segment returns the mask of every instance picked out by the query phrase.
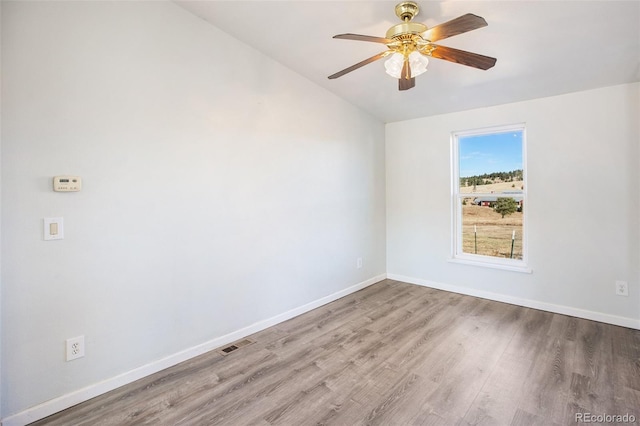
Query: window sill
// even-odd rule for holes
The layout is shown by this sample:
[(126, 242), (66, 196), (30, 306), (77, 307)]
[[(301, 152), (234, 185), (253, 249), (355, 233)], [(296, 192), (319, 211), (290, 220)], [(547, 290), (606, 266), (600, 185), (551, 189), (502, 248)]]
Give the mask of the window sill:
[(448, 258), (448, 262), (482, 267), (487, 268), (497, 269), (530, 274), (533, 272), (531, 268), (524, 264), (515, 265), (513, 264), (497, 263), (493, 262), (481, 261), (472, 259), (460, 258)]

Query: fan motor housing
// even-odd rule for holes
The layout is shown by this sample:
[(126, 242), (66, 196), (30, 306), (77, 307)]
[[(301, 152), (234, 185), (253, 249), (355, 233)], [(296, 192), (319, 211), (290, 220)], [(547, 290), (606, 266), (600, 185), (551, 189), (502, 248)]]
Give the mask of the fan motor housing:
[(410, 22), (406, 22), (404, 23), (398, 24), (390, 28), (389, 29), (386, 34), (386, 38), (391, 39), (397, 39), (401, 38), (406, 35), (418, 35), (424, 32), (428, 29), (426, 25), (420, 23)]

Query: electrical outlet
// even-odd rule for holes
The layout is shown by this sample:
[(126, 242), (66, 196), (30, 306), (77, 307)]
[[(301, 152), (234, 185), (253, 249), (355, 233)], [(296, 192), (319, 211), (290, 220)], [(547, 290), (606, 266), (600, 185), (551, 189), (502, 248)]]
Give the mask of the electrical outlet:
[(623, 296), (628, 296), (628, 283), (625, 281), (617, 281), (615, 282), (616, 290), (616, 295)]
[(79, 337), (70, 338), (66, 340), (66, 361), (70, 361), (79, 358), (84, 357), (85, 351), (84, 336), (77, 336)]
[(357, 261), (356, 263), (357, 269), (361, 269), (363, 265), (363, 260), (360, 256), (358, 259), (357, 257)]

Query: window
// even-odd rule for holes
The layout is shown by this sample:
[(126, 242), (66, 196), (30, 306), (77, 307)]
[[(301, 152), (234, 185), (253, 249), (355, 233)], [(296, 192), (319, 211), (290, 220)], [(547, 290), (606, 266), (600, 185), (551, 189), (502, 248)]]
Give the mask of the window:
[(526, 208), (525, 125), (512, 125), (476, 130), (456, 132), (452, 133), (452, 208), (453, 214), (452, 261), (530, 272), (526, 264), (526, 238), (525, 215)]

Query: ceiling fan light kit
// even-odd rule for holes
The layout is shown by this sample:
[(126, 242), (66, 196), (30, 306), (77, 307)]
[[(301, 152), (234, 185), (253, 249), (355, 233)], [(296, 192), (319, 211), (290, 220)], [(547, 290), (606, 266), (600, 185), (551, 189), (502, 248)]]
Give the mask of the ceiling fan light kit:
[(385, 63), (386, 73), (399, 80), (399, 90), (407, 90), (415, 86), (415, 77), (427, 71), (428, 57), (433, 57), (453, 62), (483, 70), (487, 70), (495, 65), (497, 59), (490, 57), (435, 44), (434, 42), (473, 30), (487, 26), (486, 21), (481, 17), (471, 14), (464, 15), (429, 29), (426, 25), (411, 21), (419, 12), (418, 5), (410, 0), (397, 4), (395, 10), (397, 16), (404, 22), (390, 27), (384, 38), (349, 33), (337, 35), (333, 38), (373, 42), (385, 44), (388, 50), (351, 66), (328, 77), (330, 79), (335, 79), (377, 60), (392, 55)]
[[(422, 55), (416, 51), (409, 54), (409, 64), (412, 77), (416, 77), (427, 71), (428, 59), (426, 56)], [(394, 53), (384, 64), (387, 74), (397, 79), (401, 78), (402, 74), (402, 70), (404, 63), (404, 56), (399, 53)]]

